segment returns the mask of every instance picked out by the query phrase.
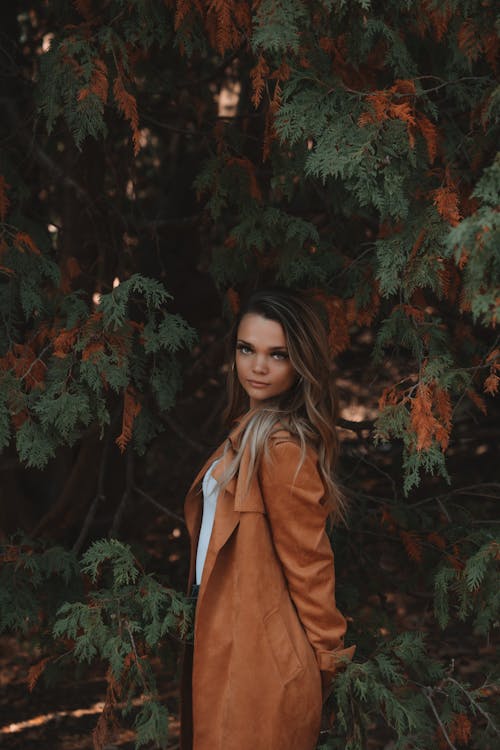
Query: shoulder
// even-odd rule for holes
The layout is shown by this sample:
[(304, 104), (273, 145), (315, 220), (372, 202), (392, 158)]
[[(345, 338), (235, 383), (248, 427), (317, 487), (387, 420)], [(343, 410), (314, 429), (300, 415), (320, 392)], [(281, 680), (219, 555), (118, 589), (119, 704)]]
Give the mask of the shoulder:
[(318, 457), (316, 449), (308, 443), (304, 446), (301, 445), (300, 439), (285, 428), (279, 427), (269, 435), (268, 442), (261, 461), (261, 471), (264, 481), (278, 483), (285, 481), (313, 481), (318, 475)]

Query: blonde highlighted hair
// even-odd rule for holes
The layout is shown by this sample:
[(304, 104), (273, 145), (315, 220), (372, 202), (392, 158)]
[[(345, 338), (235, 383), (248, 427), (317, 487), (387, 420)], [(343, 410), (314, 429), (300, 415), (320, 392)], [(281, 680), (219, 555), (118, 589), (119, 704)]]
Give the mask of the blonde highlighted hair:
[(307, 446), (312, 446), (317, 453), (319, 472), (325, 488), (325, 498), (333, 520), (346, 520), (346, 502), (333, 474), (339, 451), (339, 444), (335, 426), (338, 413), (338, 401), (332, 371), (327, 329), (318, 304), (301, 293), (282, 288), (271, 288), (254, 292), (242, 306), (231, 330), (229, 340), (230, 364), (227, 382), (228, 404), (223, 416), (230, 428), (236, 419), (249, 410), (249, 398), (238, 380), (235, 364), (236, 345), (239, 325), (245, 314), (256, 314), (279, 323), (284, 331), (289, 358), (297, 374), (296, 382), (289, 390), (266, 402), (249, 419), (242, 434), (234, 457), (221, 479), (221, 485), (225, 486), (238, 471), (243, 452), (249, 448), (249, 478), (253, 475), (262, 457), (267, 451), (269, 437), (279, 429), (286, 429), (299, 443), (302, 450), (301, 463), (305, 459)]

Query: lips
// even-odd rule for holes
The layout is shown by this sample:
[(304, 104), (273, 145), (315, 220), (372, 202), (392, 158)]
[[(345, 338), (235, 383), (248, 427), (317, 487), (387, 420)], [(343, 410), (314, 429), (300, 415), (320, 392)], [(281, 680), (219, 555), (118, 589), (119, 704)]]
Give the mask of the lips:
[(261, 388), (266, 387), (270, 384), (266, 383), (257, 381), (249, 380), (247, 381), (252, 387)]

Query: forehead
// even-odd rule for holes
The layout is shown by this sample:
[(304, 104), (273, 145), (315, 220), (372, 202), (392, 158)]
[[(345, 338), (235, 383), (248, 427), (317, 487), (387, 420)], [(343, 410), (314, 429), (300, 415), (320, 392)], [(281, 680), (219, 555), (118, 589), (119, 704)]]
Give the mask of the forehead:
[(281, 324), (274, 320), (270, 320), (262, 316), (255, 313), (249, 313), (244, 315), (239, 325), (237, 333), (237, 338), (243, 340), (248, 343), (265, 348), (285, 348), (287, 344), (284, 330)]

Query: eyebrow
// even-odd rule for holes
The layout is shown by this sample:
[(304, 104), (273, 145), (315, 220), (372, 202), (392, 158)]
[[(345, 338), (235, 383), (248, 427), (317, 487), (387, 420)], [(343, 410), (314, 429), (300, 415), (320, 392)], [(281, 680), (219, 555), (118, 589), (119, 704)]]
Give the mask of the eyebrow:
[[(269, 351), (287, 351), (287, 347), (284, 345), (280, 346), (275, 346), (269, 347)], [(254, 348), (254, 345), (242, 339), (238, 338), (237, 340), (237, 344), (243, 344), (251, 348)]]

